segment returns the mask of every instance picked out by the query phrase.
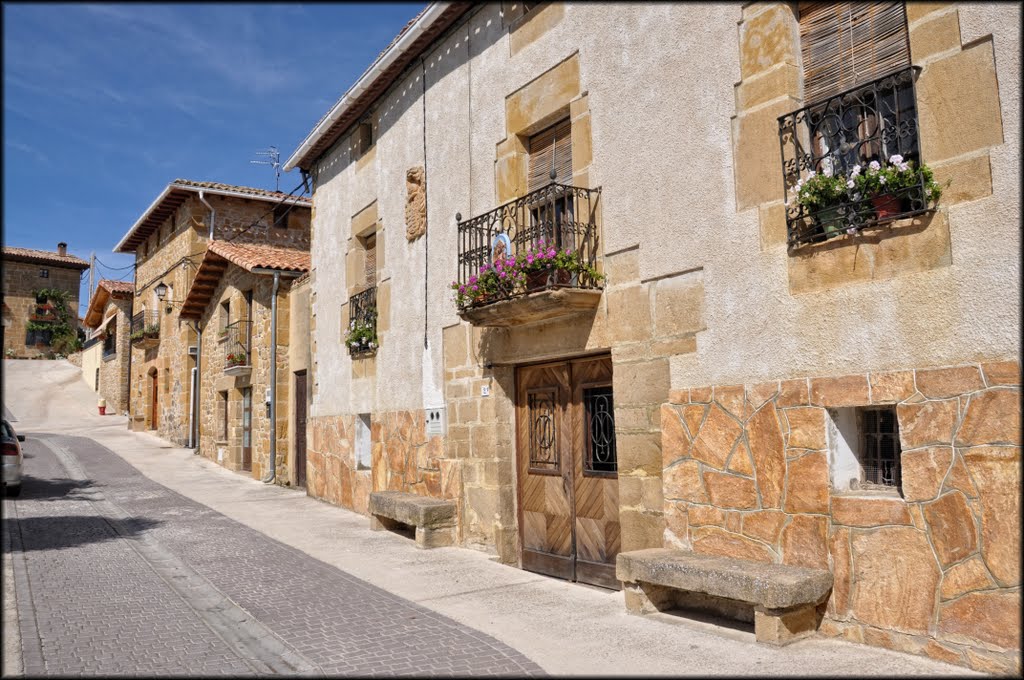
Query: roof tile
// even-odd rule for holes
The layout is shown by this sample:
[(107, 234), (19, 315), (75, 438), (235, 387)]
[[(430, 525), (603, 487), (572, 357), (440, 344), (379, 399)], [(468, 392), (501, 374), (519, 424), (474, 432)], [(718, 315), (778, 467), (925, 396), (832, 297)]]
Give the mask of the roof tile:
[(45, 263), (67, 266), (78, 269), (85, 269), (90, 267), (89, 263), (73, 255), (61, 255), (55, 252), (16, 247), (2, 246), (2, 254), (5, 259)]

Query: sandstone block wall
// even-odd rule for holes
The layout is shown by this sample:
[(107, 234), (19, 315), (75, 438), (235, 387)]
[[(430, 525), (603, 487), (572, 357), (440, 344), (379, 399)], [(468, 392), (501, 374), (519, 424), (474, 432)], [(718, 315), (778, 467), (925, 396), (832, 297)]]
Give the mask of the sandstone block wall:
[[(270, 362), (272, 277), (254, 275), (235, 265), (229, 265), (213, 295), (201, 322), (203, 327), (200, 399), (200, 454), (231, 469), (239, 469), (242, 464), (242, 390), (249, 387), (252, 392), (251, 444), (253, 478), (260, 479), (268, 473), (270, 449), (270, 422), (266, 399), (270, 385)], [(289, 327), (290, 323), (289, 282), (282, 278), (278, 293), (276, 424), (276, 484), (290, 484), (290, 402)], [(248, 357), (251, 370), (248, 375), (225, 375), (226, 341), (219, 336), (221, 302), (230, 302), (232, 322), (246, 318), (245, 293), (252, 289), (251, 345)], [(228, 438), (222, 439), (223, 409), (220, 392), (228, 393)]]
[[(196, 361), (187, 354), (188, 347), (196, 344), (196, 333), (178, 317), (180, 302), (187, 293), (206, 248), (209, 235), (209, 210), (193, 195), (147, 239), (144, 257), (141, 248), (136, 253), (136, 313), (143, 309), (160, 309), (161, 329), (159, 346), (150, 350), (134, 349), (131, 384), (132, 422), (137, 429), (151, 429), (152, 376), (156, 374), (159, 385), (158, 413), (158, 435), (183, 446), (188, 440), (190, 372)], [(295, 207), (290, 214), (287, 229), (273, 226), (273, 202), (209, 195), (206, 200), (215, 208), (214, 239), (232, 238), (235, 242), (270, 243), (293, 247), (308, 247), (310, 210), (304, 206)], [(175, 304), (169, 307), (158, 303), (154, 290), (161, 281), (172, 287)], [(254, 392), (254, 402), (262, 411), (263, 395)], [(278, 407), (279, 417), (287, 418), (287, 408)], [(279, 455), (279, 461), (288, 457)]]
[[(10, 310), (10, 325), (4, 329), (4, 357), (10, 348), (16, 358), (25, 358), (42, 355), (50, 351), (48, 347), (26, 346), (26, 326), (29, 319), (35, 312), (36, 300), (33, 291), (48, 288), (66, 291), (70, 294), (68, 302), (73, 318), (77, 318), (81, 275), (80, 270), (64, 268), (50, 263), (31, 263), (12, 261), (5, 259), (3, 263), (3, 301)], [(48, 270), (48, 278), (40, 277), (40, 269)]]
[[(665, 517), (665, 546), (754, 560), (829, 569), (836, 579), (822, 632), (984, 669), (1020, 670), (1020, 363), (1009, 361), (830, 377), (799, 378), (765, 383), (675, 390), (661, 412)], [(828, 408), (895, 404), (902, 452), (902, 497), (835, 491), (829, 464), (835, 452), (828, 435)]]
[[(132, 300), (128, 299), (111, 297), (104, 311), (104, 328), (116, 327), (116, 352), (111, 356), (102, 358), (102, 348), (99, 366), (100, 372), (99, 395), (106, 399), (107, 413), (122, 414), (128, 410), (128, 381), (129, 363), (128, 358), (131, 351), (130, 336), (130, 317)], [(92, 385), (95, 376), (85, 375), (85, 379)]]

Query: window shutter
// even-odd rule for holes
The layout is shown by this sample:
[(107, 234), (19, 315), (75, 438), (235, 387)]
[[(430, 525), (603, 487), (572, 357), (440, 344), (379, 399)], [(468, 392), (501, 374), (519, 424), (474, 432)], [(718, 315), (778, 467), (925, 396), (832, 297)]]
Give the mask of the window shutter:
[(376, 233), (366, 237), (365, 244), (365, 251), (364, 256), (365, 266), (364, 271), (366, 286), (374, 286), (376, 283)]
[(901, 2), (802, 2), (800, 6), (800, 31), (804, 76), (805, 102), (810, 103), (841, 93), (911, 64), (906, 19), (905, 4)]
[(572, 152), (570, 123), (567, 119), (530, 137), (528, 149), (529, 155), (528, 192), (547, 186), (551, 181), (550, 174), (553, 162), (556, 173), (555, 183), (572, 185)]

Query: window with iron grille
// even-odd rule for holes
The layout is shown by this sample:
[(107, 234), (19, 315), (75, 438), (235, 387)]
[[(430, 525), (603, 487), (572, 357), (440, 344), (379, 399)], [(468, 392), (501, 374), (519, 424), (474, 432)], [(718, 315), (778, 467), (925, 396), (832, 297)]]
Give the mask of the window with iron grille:
[(930, 192), (925, 178), (918, 172), (918, 181), (878, 196), (864, 196), (844, 181), (836, 195), (822, 201), (799, 202), (800, 186), (814, 175), (851, 179), (874, 163), (884, 164), (895, 156), (915, 169), (920, 167), (915, 82), (918, 69), (911, 65), (905, 5), (901, 2), (804, 2), (799, 5), (800, 37), (806, 107), (778, 118), (785, 192), (788, 241), (790, 246), (820, 241), (928, 211)]
[(40, 278), (49, 278), (49, 274), (48, 269), (43, 268), (39, 270), (39, 274)]
[(219, 413), (220, 417), (219, 437), (221, 441), (227, 441), (228, 437), (228, 404), (229, 404), (227, 391), (220, 391), (218, 394)]
[(588, 473), (617, 473), (617, 458), (614, 411), (614, 404), (611, 385), (587, 388), (583, 389), (583, 403), (585, 414), (586, 453), (584, 471)]
[(861, 483), (864, 488), (879, 487), (901, 487), (901, 467), (900, 463), (901, 453), (897, 418), (895, 407), (881, 408), (861, 409), (859, 415), (861, 445), (859, 455), (862, 473)]

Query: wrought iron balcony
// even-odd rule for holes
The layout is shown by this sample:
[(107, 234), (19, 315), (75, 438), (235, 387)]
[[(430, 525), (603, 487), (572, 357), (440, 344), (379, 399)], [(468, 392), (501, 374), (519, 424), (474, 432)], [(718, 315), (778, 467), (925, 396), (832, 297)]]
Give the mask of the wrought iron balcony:
[[(534, 320), (593, 307), (600, 295), (601, 277), (597, 274), (598, 234), (596, 215), (601, 188), (589, 189), (553, 183), (506, 203), (490, 211), (463, 221), (458, 214), (458, 277), (454, 285), (457, 303), (464, 318), (483, 325), (508, 325), (525, 319), (506, 307), (500, 315), (475, 312), (491, 305), (541, 292), (568, 291), (590, 291), (583, 295), (564, 294), (547, 298), (547, 302), (534, 301)], [(548, 258), (535, 259), (538, 253), (549, 254), (562, 253), (563, 267), (555, 266)]]
[(843, 233), (854, 234), (862, 229), (929, 212), (927, 179), (918, 170), (916, 182), (881, 196), (865, 197), (850, 187), (842, 199), (812, 211), (798, 201), (798, 182), (812, 173), (848, 177), (856, 165), (866, 169), (872, 161), (883, 163), (893, 155), (899, 155), (919, 168), (920, 160), (915, 82), (919, 67), (908, 67), (782, 116), (778, 118), (785, 198), (788, 241), (789, 247), (823, 241)]
[(369, 355), (375, 353), (379, 345), (376, 329), (377, 314), (376, 293), (376, 287), (370, 287), (349, 297), (349, 324), (345, 341), (350, 355), (354, 357)]
[(153, 346), (158, 343), (160, 331), (160, 319), (158, 310), (144, 310), (133, 315), (131, 320), (130, 329), (130, 341), (135, 344), (144, 346)]
[(240, 375), (251, 371), (251, 322), (247, 320), (239, 320), (227, 325), (224, 332), (223, 350), (224, 354), (224, 372), (231, 375)]

